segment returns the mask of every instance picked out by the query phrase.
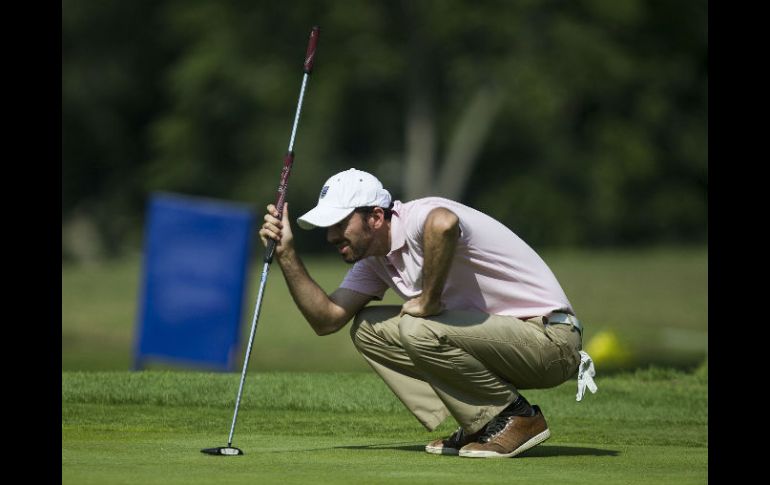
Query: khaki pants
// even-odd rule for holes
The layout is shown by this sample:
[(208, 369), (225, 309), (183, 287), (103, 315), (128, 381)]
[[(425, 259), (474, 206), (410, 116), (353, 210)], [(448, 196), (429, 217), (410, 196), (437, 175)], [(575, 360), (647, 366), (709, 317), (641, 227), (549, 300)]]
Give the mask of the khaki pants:
[(476, 432), (519, 396), (519, 389), (547, 388), (556, 386), (575, 376), (580, 362), (581, 336), (572, 325), (557, 324), (544, 326), (542, 317), (524, 320), (511, 317), (464, 311), (445, 311), (439, 315), (421, 319), (408, 315), (399, 318), (400, 306), (381, 305), (367, 307), (358, 313), (351, 328), (351, 336), (356, 347), (366, 360), (404, 404), (427, 429), (433, 431), (450, 413), (468, 433)]

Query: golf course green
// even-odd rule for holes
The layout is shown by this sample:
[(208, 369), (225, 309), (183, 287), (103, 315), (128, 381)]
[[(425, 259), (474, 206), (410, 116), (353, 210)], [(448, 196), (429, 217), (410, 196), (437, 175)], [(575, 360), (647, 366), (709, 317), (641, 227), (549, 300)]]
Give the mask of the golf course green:
[(599, 390), (576, 403), (574, 381), (549, 390), (527, 391), (528, 399), (542, 407), (553, 435), (550, 440), (512, 459), (474, 459), (426, 454), (422, 447), (436, 436), (451, 433), (456, 425), (450, 417), (435, 433), (423, 429), (372, 372), (335, 373), (255, 373), (248, 377), (233, 443), (244, 451), (244, 456), (220, 457), (199, 453), (202, 448), (226, 445), (239, 375), (164, 371), (124, 372), (62, 372), (62, 484), (282, 484), (443, 483), (447, 482), (551, 484), (555, 483), (700, 484), (707, 482), (708, 434), (707, 397), (708, 367), (707, 363), (690, 373), (653, 368), (598, 379)]

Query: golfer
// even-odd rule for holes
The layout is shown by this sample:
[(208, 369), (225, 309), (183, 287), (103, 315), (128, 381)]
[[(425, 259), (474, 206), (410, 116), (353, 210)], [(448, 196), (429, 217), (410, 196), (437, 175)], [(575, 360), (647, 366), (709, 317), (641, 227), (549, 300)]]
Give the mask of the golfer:
[[(335, 246), (343, 259), (352, 266), (337, 289), (329, 295), (310, 277), (294, 247), (287, 203), (280, 220), (275, 205), (269, 205), (259, 234), (264, 245), (269, 238), (277, 241), (275, 254), (296, 305), (318, 336), (337, 332), (352, 319), (351, 338), (361, 355), (419, 421), (431, 432), (451, 414), (461, 427), (450, 436), (432, 441), (425, 448), (428, 453), (487, 458), (514, 456), (546, 440), (551, 434), (540, 407), (529, 403), (520, 390), (553, 387), (579, 375), (578, 401), (587, 382), (593, 393), (596, 388), (581, 364), (592, 364), (582, 349), (582, 329), (571, 305), (551, 270), (532, 248), (504, 225), (487, 215), (455, 201), (433, 196), (407, 202), (395, 201), (375, 176), (352, 168), (330, 177), (321, 189), (317, 206), (296, 220), (301, 229), (326, 228), (328, 242)], [(390, 288), (405, 301), (402, 306), (368, 305), (381, 298)]]

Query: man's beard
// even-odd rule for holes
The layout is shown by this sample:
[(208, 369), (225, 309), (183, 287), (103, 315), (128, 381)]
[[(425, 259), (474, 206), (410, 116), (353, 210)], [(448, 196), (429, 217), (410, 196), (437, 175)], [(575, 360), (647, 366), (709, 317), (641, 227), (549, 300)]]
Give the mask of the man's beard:
[(343, 260), (347, 263), (352, 265), (365, 258), (370, 246), (372, 242), (372, 232), (371, 228), (364, 224), (363, 230), (365, 236), (360, 239), (355, 245), (349, 240), (344, 240), (347, 245), (349, 254), (348, 255), (342, 254)]
[(363, 249), (360, 245), (356, 246), (351, 245), (353, 244), (348, 244), (347, 246), (349, 254), (342, 254), (343, 260), (347, 263), (352, 265), (361, 260), (365, 258), (365, 254), (368, 247)]

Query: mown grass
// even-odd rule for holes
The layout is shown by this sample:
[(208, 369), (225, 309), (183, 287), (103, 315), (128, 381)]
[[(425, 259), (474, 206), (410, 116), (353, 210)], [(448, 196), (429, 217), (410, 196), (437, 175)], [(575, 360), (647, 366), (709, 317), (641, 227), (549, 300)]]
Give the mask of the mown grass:
[[(651, 363), (692, 369), (706, 357), (708, 338), (708, 252), (706, 248), (662, 248), (631, 251), (564, 251), (544, 252), (543, 256), (559, 279), (585, 326), (585, 344), (601, 331), (614, 331), (622, 343), (633, 351), (635, 356), (628, 364), (629, 368), (643, 367)], [(89, 266), (62, 265), (62, 370), (125, 370), (131, 367), (141, 263), (140, 256)], [(273, 265), (267, 286), (251, 360), (254, 368), (267, 371), (366, 371), (367, 367), (350, 343), (346, 329), (328, 337), (318, 338), (305, 322), (292, 301), (278, 266)], [(309, 270), (318, 283), (329, 291), (337, 287), (348, 267), (334, 257), (309, 257), (306, 261)], [(261, 265), (258, 257), (251, 269), (247, 296), (243, 311), (242, 340), (244, 348), (248, 338)], [(384, 303), (398, 303), (397, 298), (389, 292)], [(242, 354), (237, 360), (240, 367)]]
[(62, 483), (146, 483), (150, 484), (249, 483), (480, 483), (703, 483), (707, 481), (708, 417), (708, 363), (691, 374), (672, 369), (652, 368), (598, 379), (599, 391), (576, 403), (574, 380), (552, 389), (527, 391), (527, 399), (542, 406), (553, 435), (549, 441), (511, 460), (476, 460), (429, 455), (422, 450), (427, 441), (452, 431), (456, 425), (451, 417), (434, 432), (425, 431), (373, 373), (349, 372), (324, 373), (258, 372), (248, 376), (233, 444), (247, 453), (237, 458), (212, 457), (199, 453), (201, 448), (226, 444), (239, 376), (235, 374), (159, 371), (131, 372), (62, 372)]

